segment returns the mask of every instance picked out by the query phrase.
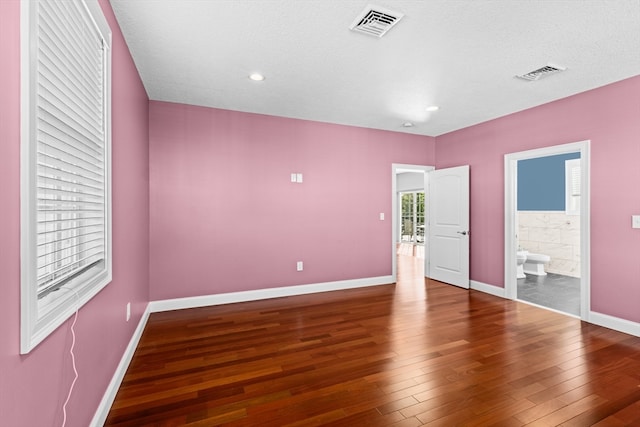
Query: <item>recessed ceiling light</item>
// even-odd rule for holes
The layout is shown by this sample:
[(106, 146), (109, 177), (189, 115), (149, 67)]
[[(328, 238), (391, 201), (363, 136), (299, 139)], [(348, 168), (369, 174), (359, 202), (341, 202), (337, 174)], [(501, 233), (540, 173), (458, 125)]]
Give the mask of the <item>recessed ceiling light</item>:
[(259, 73), (251, 73), (253, 74), (249, 75), (249, 78), (254, 81), (261, 81), (265, 80), (265, 76)]
[(434, 105), (432, 106), (430, 106), (426, 108), (426, 111), (430, 112), (434, 112), (439, 110), (439, 107)]
[(412, 127), (415, 125), (411, 122), (405, 122), (401, 125), (406, 128)]

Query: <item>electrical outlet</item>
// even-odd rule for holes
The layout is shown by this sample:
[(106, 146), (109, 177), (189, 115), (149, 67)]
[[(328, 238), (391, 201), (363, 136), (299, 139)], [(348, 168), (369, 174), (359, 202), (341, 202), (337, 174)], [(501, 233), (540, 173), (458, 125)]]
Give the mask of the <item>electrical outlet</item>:
[(297, 271), (303, 271), (303, 263), (302, 261), (298, 261), (297, 264)]
[(131, 304), (129, 301), (126, 306), (126, 321), (128, 322), (130, 320), (131, 314)]

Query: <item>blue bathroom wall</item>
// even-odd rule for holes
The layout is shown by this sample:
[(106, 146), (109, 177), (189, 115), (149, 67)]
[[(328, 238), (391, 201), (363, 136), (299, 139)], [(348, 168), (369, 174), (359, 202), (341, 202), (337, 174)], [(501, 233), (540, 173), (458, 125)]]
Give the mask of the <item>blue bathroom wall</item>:
[(571, 153), (518, 161), (517, 193), (518, 211), (565, 211), (565, 160), (580, 158), (580, 153)]

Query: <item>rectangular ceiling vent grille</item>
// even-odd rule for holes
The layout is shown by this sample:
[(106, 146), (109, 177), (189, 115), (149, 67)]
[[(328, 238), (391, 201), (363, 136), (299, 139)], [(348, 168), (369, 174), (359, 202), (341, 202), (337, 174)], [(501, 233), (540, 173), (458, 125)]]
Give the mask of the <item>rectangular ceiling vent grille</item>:
[(529, 81), (536, 81), (543, 77), (545, 77), (566, 70), (566, 67), (559, 66), (550, 64), (542, 67), (522, 75), (518, 75), (515, 77)]
[(404, 15), (401, 13), (392, 11), (378, 6), (368, 5), (364, 10), (354, 21), (350, 27), (351, 30), (380, 38), (390, 30)]

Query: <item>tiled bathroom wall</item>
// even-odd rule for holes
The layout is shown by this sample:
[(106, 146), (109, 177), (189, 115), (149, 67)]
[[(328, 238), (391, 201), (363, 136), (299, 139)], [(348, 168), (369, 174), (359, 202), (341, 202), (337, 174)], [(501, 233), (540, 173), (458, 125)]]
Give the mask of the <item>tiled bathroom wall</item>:
[(580, 216), (567, 215), (563, 212), (553, 211), (518, 211), (518, 243), (521, 248), (530, 252), (549, 255), (552, 261), (545, 267), (547, 272), (576, 277), (580, 277)]

